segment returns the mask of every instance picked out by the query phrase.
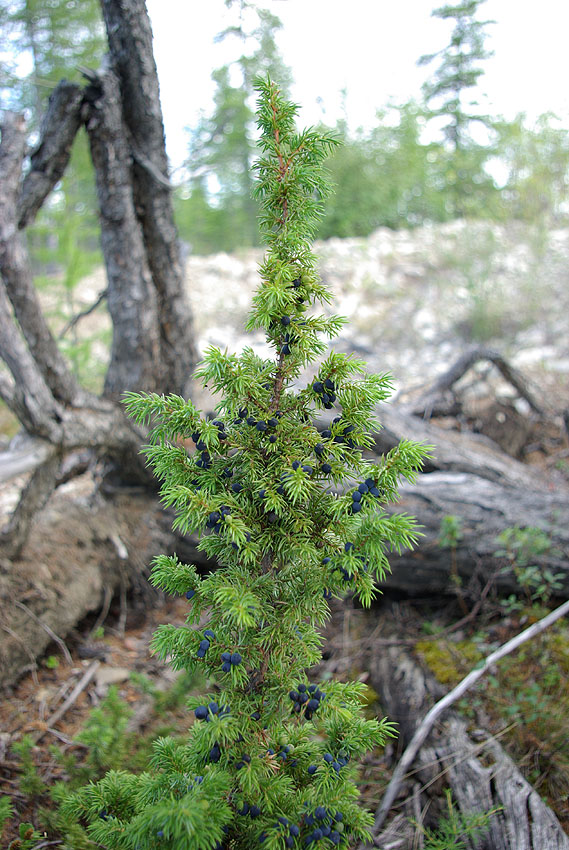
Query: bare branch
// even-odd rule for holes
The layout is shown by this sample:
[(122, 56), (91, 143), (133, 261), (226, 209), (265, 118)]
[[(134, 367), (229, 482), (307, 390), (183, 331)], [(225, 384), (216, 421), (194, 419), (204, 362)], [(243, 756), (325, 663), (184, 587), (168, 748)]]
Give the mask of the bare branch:
[(95, 302), (87, 308), (72, 317), (64, 326), (59, 335), (59, 339), (61, 339), (83, 318), (93, 313), (108, 295), (108, 287), (100, 292)]
[(14, 379), (13, 387), (5, 379), (0, 386), (3, 397), (27, 431), (57, 442), (62, 434), (59, 424), (61, 411), (35, 361), (32, 357), (12, 319), (10, 305), (3, 285), (0, 281), (0, 355), (10, 370)]
[(14, 382), (6, 375), (0, 372), (0, 397), (11, 411), (13, 408), (15, 396), (15, 389)]
[[(13, 305), (15, 314), (36, 365), (35, 371), (40, 373), (55, 399), (69, 403), (77, 399), (81, 392), (54, 340), (44, 317), (35, 287), (26, 248), (17, 228), (17, 203), (25, 144), (25, 126), (22, 116), (7, 111), (3, 118), (0, 148), (0, 273), (5, 283), (6, 293)], [(0, 312), (4, 320), (9, 323), (7, 304), (0, 304)], [(18, 385), (13, 365), (8, 364), (15, 378)]]
[(135, 144), (132, 140), (131, 143), (133, 157), (137, 163), (145, 169), (149, 174), (159, 185), (171, 190), (173, 187), (169, 179), (162, 174), (150, 160), (146, 157), (136, 148)]
[(80, 87), (63, 79), (53, 91), (49, 99), (47, 110), (42, 122), (39, 144), (31, 155), (31, 168), (24, 179), (18, 205), (18, 225), (20, 229), (32, 223), (48, 194), (62, 177), (69, 161), (73, 142), (82, 122), (81, 113), (84, 93)]
[(89, 666), (78, 683), (62, 705), (48, 718), (45, 729), (39, 733), (34, 734), (35, 743), (37, 743), (49, 729), (57, 723), (75, 702), (81, 693), (87, 686), (96, 674), (100, 665), (100, 660), (94, 660)]
[(473, 348), (463, 354), (446, 372), (442, 374), (419, 400), (412, 405), (414, 415), (422, 415), (427, 419), (434, 415), (447, 415), (452, 412), (452, 402), (445, 400), (445, 396), (472, 366), (482, 360), (486, 360), (494, 364), (504, 377), (528, 403), (537, 414), (543, 415), (543, 408), (539, 403), (524, 376), (517, 370), (497, 351), (482, 346)]
[(71, 666), (73, 663), (73, 659), (66, 644), (59, 636), (26, 605), (17, 599), (14, 604), (29, 615), (37, 624), (41, 626), (51, 639), (53, 641), (58, 644), (67, 663)]

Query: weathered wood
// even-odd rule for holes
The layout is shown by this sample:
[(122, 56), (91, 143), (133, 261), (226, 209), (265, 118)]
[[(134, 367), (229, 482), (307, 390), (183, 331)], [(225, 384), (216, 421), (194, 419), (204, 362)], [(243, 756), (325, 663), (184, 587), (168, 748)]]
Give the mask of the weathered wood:
[(30, 169), (24, 178), (18, 203), (18, 225), (21, 229), (31, 224), (48, 195), (63, 175), (69, 161), (74, 140), (82, 123), (83, 90), (78, 86), (63, 79), (58, 84), (50, 96), (47, 109), (40, 130), (40, 141), (30, 157)]
[[(61, 405), (54, 397), (44, 378), (37, 363), (26, 346), (12, 318), (11, 306), (6, 293), (3, 281), (0, 279), (0, 357), (6, 364), (12, 375), (13, 383), (6, 378), (0, 383), (0, 396), (29, 432), (54, 443), (58, 442), (61, 436), (60, 416), (61, 412)], [(0, 255), (0, 267), (2, 262)]]
[(388, 451), (397, 445), (401, 439), (410, 439), (433, 446), (433, 458), (424, 465), (425, 472), (446, 471), (457, 473), (470, 473), (486, 480), (492, 481), (508, 487), (532, 488), (543, 490), (547, 488), (547, 482), (536, 471), (505, 454), (493, 441), (482, 435), (445, 429), (411, 414), (397, 404), (385, 404), (378, 407), (377, 415), (383, 427), (376, 435), (375, 451), (380, 454)]
[[(0, 483), (33, 470), (47, 459), (54, 451), (53, 445), (47, 441), (39, 438), (32, 438), (24, 434), (11, 443), (10, 448), (0, 453)], [(0, 388), (0, 397), (4, 396)]]
[[(44, 317), (34, 283), (26, 247), (18, 230), (18, 201), (23, 158), (26, 144), (25, 125), (22, 116), (7, 111), (2, 118), (2, 134), (0, 149), (0, 273), (20, 327), (36, 365), (52, 395), (56, 400), (66, 403), (73, 403), (82, 395), (81, 391), (58, 348)], [(4, 313), (7, 322), (9, 312), (4, 304), (0, 310)], [(8, 353), (5, 346), (0, 356), (5, 359)]]
[[(24, 122), (20, 116), (5, 113), (0, 148), (0, 267), (3, 283), (0, 293), (0, 354), (12, 375), (0, 374), (0, 395), (30, 434), (53, 443), (61, 454), (86, 447), (112, 458), (126, 480), (152, 481), (139, 454), (141, 436), (117, 406), (94, 399), (79, 387), (52, 337), (39, 305), (25, 245), (18, 231), (32, 220), (49, 192), (64, 172), (78, 127), (86, 121), (96, 173), (102, 225), (102, 240), (109, 280), (108, 301), (114, 329), (112, 360), (104, 388), (109, 399), (115, 401), (128, 389), (181, 393), (187, 386), (196, 357), (190, 309), (185, 290), (172, 211), (162, 119), (149, 20), (143, 0), (126, 0), (105, 4), (112, 69), (100, 72), (82, 70), (90, 83), (85, 89), (63, 82), (54, 90), (42, 125), (39, 145), (32, 155), (30, 173), (22, 179), (22, 164), (26, 146)], [(30, 499), (25, 498), (3, 538), (4, 554), (23, 544), (16, 529), (24, 530), (27, 523), (21, 522)], [(46, 476), (38, 472), (38, 480), (45, 484)]]
[(37, 513), (41, 511), (56, 487), (57, 476), (60, 465), (60, 457), (54, 447), (52, 454), (40, 465), (33, 472), (21, 495), (20, 499), (7, 527), (0, 532), (0, 538), (1, 550), (6, 557), (12, 559), (19, 557), (28, 537), (29, 531)]
[(477, 363), (481, 361), (487, 361), (493, 364), (507, 381), (516, 389), (520, 397), (526, 400), (535, 413), (543, 415), (544, 411), (533, 390), (524, 376), (508, 362), (506, 358), (499, 352), (484, 346), (477, 346), (469, 349), (445, 372), (438, 378), (429, 389), (409, 406), (413, 414), (429, 419), (433, 416), (441, 416), (454, 415), (456, 411), (456, 398), (453, 391), (454, 385)]
[(483, 663), (472, 670), (457, 685), (434, 704), (420, 721), (413, 735), (397, 765), (376, 814), (375, 825), (376, 831), (381, 827), (398, 793), (403, 777), (413, 763), (420, 748), (424, 744), (439, 718), (483, 676), (501, 659), (517, 649), (524, 643), (535, 638), (559, 619), (569, 614), (569, 600), (565, 602), (538, 621), (528, 627), (492, 652), (484, 659)]
[(125, 390), (161, 391), (163, 369), (160, 365), (159, 325), (156, 298), (147, 259), (142, 230), (135, 211), (132, 180), (132, 159), (122, 112), (118, 80), (112, 71), (99, 75), (86, 94), (87, 130), (95, 173), (100, 212), (101, 240), (108, 280), (107, 302), (113, 325), (113, 333), (110, 362), (105, 380), (105, 396), (117, 400)]
[[(544, 492), (536, 487), (526, 488), (508, 487), (474, 474), (448, 471), (420, 475), (415, 485), (403, 484), (400, 489), (401, 497), (397, 505), (387, 507), (390, 512), (406, 512), (418, 518), (423, 536), (415, 549), (390, 558), (393, 572), (386, 579), (385, 586), (400, 589), (412, 595), (444, 595), (451, 592), (450, 567), (452, 561), (466, 595), (475, 597), (479, 587), (502, 565), (505, 570), (496, 576), (496, 589), (502, 593), (521, 592), (518, 580), (505, 559), (495, 554), (503, 548), (498, 539), (500, 532), (513, 527), (541, 529), (551, 541), (551, 549), (535, 555), (531, 562), (560, 575), (559, 596), (566, 596), (569, 592), (569, 528), (565, 520), (569, 513), (569, 495), (566, 488)], [(459, 517), (461, 537), (452, 549), (441, 547), (441, 523), (449, 516)], [(469, 590), (469, 583), (474, 577), (476, 583)]]
[[(461, 581), (464, 594), (475, 597), (490, 575), (509, 565), (495, 554), (502, 546), (497, 539), (502, 530), (513, 527), (541, 529), (551, 541), (551, 549), (536, 556), (535, 564), (561, 574), (559, 595), (569, 594), (569, 528), (566, 519), (569, 514), (569, 490), (561, 478), (523, 464), (507, 455), (492, 441), (480, 435), (445, 430), (405, 411), (395, 404), (380, 406), (376, 414), (383, 427), (376, 435), (375, 452), (380, 455), (394, 449), (403, 438), (433, 446), (433, 457), (425, 463), (425, 472), (419, 475), (415, 484), (401, 483), (399, 502), (386, 508), (391, 513), (407, 513), (417, 518), (423, 535), (414, 550), (388, 556), (393, 572), (386, 577), (384, 586), (413, 595), (447, 595), (454, 592), (450, 576), (451, 562)], [(441, 548), (441, 523), (448, 516), (459, 517), (461, 536), (453, 550)], [(496, 577), (496, 588), (503, 593), (520, 592), (519, 582), (513, 572), (505, 570)], [(327, 427), (328, 419), (318, 421), (319, 427)], [(468, 587), (474, 576), (474, 586)]]
[(186, 387), (198, 359), (192, 326), (193, 321), (186, 294), (177, 233), (174, 222), (157, 73), (152, 50), (152, 31), (144, 0), (101, 0), (113, 67), (119, 80), (122, 98), (122, 111), (128, 131), (133, 160), (133, 186), (136, 211), (142, 226), (149, 265), (157, 299), (160, 325), (160, 363), (164, 365), (161, 392), (179, 392)]
[[(487, 812), (495, 808), (500, 808), (490, 819), (488, 833), (471, 846), (479, 850), (569, 850), (569, 841), (555, 815), (521, 774), (513, 762), (492, 736), (480, 732), (481, 741), (473, 740), (466, 731), (466, 724), (452, 712), (445, 721), (439, 724), (420, 751), (414, 766), (414, 776), (423, 783), (427, 794), (438, 793), (442, 777), (450, 786), (454, 799), (462, 813)], [(399, 725), (400, 743), (403, 747), (412, 737), (420, 721), (441, 693), (441, 688), (418, 664), (409, 652), (403, 649), (388, 648), (369, 659), (370, 682), (379, 695), (382, 708), (392, 721)]]

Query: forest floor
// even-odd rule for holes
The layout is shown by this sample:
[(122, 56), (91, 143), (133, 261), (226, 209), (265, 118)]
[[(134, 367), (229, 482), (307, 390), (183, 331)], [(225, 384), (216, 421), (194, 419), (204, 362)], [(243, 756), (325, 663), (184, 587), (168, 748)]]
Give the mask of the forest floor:
[[(0, 793), (11, 797), (16, 816), (5, 825), (3, 848), (16, 838), (18, 822), (32, 823), (40, 833), (37, 847), (62, 845), (76, 850), (95, 845), (66, 842), (66, 826), (57, 816), (58, 782), (75, 788), (111, 769), (141, 770), (155, 738), (165, 735), (184, 736), (194, 717), (184, 706), (187, 697), (204, 691), (206, 684), (198, 678), (175, 673), (151, 654), (148, 646), (155, 628), (164, 621), (182, 626), (187, 610), (187, 600), (156, 595), (155, 604), (142, 607), (115, 600), (103, 625), (86, 619), (65, 642), (66, 653), (54, 643), (36, 670), (29, 672), (0, 703)], [(355, 607), (351, 599), (334, 600), (326, 629), (322, 664), (308, 675), (323, 688), (331, 676), (343, 681), (358, 679), (367, 684), (364, 708), (367, 717), (384, 716), (369, 680), (369, 658), (395, 643), (410, 647), (447, 690), (457, 683), (480, 659), (543, 613), (539, 606), (521, 603), (518, 610), (507, 610), (507, 603), (490, 594), (481, 613), (466, 626), (453, 631), (452, 624), (463, 616), (455, 600), (399, 600), (384, 598), (368, 611)], [(555, 812), (565, 830), (569, 832), (569, 751), (567, 718), (569, 707), (569, 627), (563, 621), (540, 639), (503, 662), (458, 705), (473, 728), (483, 728), (496, 736)], [(363, 804), (375, 812), (389, 780), (399, 746), (395, 739), (383, 751), (371, 752), (362, 764), (359, 783)], [(59, 720), (56, 713), (72, 694), (69, 706)], [(434, 823), (427, 812), (424, 823)]]

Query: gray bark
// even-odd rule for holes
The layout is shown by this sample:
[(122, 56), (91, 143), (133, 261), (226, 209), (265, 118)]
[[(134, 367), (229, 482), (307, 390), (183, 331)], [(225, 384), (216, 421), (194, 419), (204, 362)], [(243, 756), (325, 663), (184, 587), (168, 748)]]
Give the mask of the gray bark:
[[(449, 712), (421, 749), (416, 760), (414, 778), (421, 782), (427, 796), (440, 793), (442, 780), (450, 786), (453, 799), (464, 814), (487, 812), (494, 808), (500, 809), (490, 818), (488, 833), (467, 846), (476, 850), (569, 850), (569, 841), (555, 815), (526, 780), (504, 750), (489, 733), (479, 732), (475, 739), (468, 734), (466, 724), (456, 714)], [(402, 649), (388, 648), (370, 658), (370, 682), (379, 695), (383, 711), (399, 726), (399, 746), (406, 746), (421, 720), (441, 693), (441, 686), (419, 666), (410, 653)]]
[[(403, 438), (433, 446), (433, 458), (427, 461), (415, 484), (401, 483), (399, 502), (385, 507), (391, 513), (406, 513), (416, 517), (423, 535), (414, 550), (388, 556), (393, 569), (381, 586), (416, 596), (454, 594), (450, 568), (455, 569), (461, 582), (463, 595), (475, 599), (490, 576), (508, 564), (494, 554), (503, 547), (496, 539), (507, 527), (540, 528), (551, 541), (551, 549), (538, 555), (532, 563), (561, 574), (559, 596), (569, 595), (569, 529), (565, 520), (569, 513), (569, 490), (561, 477), (552, 472), (547, 477), (541, 469), (527, 466), (508, 456), (492, 441), (480, 435), (446, 430), (404, 411), (396, 405), (383, 405), (376, 411), (383, 428), (376, 434), (374, 454), (381, 455), (395, 448)], [(461, 522), (461, 536), (453, 549), (441, 549), (441, 523), (447, 516), (457, 516)], [(496, 576), (495, 588), (502, 593), (520, 593), (520, 584), (511, 569)]]
[(148, 265), (142, 231), (134, 208), (132, 162), (122, 111), (118, 81), (113, 72), (107, 72), (92, 84), (87, 94), (87, 129), (96, 178), (100, 211), (101, 241), (108, 279), (107, 302), (113, 325), (111, 358), (105, 381), (105, 396), (118, 400), (122, 392), (129, 390), (161, 391), (163, 372), (160, 363), (159, 323), (156, 297)]
[(69, 161), (72, 145), (82, 123), (83, 89), (63, 79), (56, 87), (49, 99), (47, 110), (40, 129), (40, 142), (30, 157), (30, 169), (24, 178), (18, 205), (18, 225), (21, 230), (31, 224), (49, 193), (62, 177)]
[[(55, 399), (64, 403), (71, 403), (77, 400), (80, 390), (56, 344), (44, 318), (34, 284), (26, 248), (18, 231), (18, 202), (23, 159), (25, 151), (25, 127), (22, 117), (6, 111), (2, 123), (2, 140), (0, 146), (0, 232), (0, 272), (8, 295), (34, 361)], [(2, 304), (2, 313), (6, 312), (6, 306)]]
[[(0, 289), (0, 353), (12, 375), (0, 375), (0, 395), (30, 434), (56, 444), (60, 455), (86, 447), (113, 459), (125, 478), (148, 484), (152, 478), (139, 454), (142, 433), (130, 424), (115, 403), (126, 389), (183, 393), (196, 360), (189, 304), (186, 297), (172, 213), (157, 76), (153, 58), (150, 26), (143, 1), (104, 3), (113, 70), (101, 73), (83, 70), (91, 85), (84, 89), (62, 81), (52, 94), (28, 175), (21, 181), (26, 132), (22, 118), (8, 113), (4, 121), (0, 153), (0, 269), (4, 283)], [(102, 243), (108, 275), (107, 300), (113, 323), (112, 361), (104, 384), (107, 401), (97, 400), (78, 387), (52, 337), (40, 309), (25, 247), (17, 230), (32, 221), (50, 191), (63, 174), (80, 123), (86, 122), (96, 174), (101, 219)], [(3, 537), (4, 554), (21, 548), (29, 522), (23, 520), (33, 500), (28, 492)], [(43, 503), (47, 488), (46, 468), (37, 472), (37, 506)]]
[(0, 356), (8, 366), (13, 378), (12, 382), (5, 375), (0, 385), (0, 395), (26, 429), (31, 433), (57, 443), (61, 436), (60, 422), (62, 407), (55, 399), (29, 350), (25, 344), (12, 318), (12, 310), (2, 281), (0, 281)]
[(0, 532), (0, 546), (4, 555), (12, 560), (19, 557), (28, 538), (32, 523), (37, 515), (44, 507), (55, 488), (61, 459), (58, 453), (53, 449), (52, 454), (40, 465), (34, 471), (23, 491), (17, 506), (6, 529)]
[(176, 230), (174, 225), (158, 81), (152, 47), (152, 34), (144, 0), (101, 0), (113, 66), (119, 80), (122, 98), (122, 111), (128, 131), (132, 154), (136, 211), (142, 226), (149, 266), (156, 293), (160, 326), (160, 362), (162, 370), (160, 377), (162, 392), (179, 392), (186, 386), (198, 359), (192, 329), (192, 318), (184, 288), (184, 279)]
[[(388, 508), (390, 512), (405, 512), (417, 517), (423, 535), (416, 549), (391, 558), (393, 573), (386, 578), (385, 586), (400, 589), (412, 595), (443, 595), (451, 593), (453, 585), (449, 574), (451, 562), (455, 565), (465, 596), (474, 598), (491, 574), (499, 570), (500, 565), (507, 567), (507, 562), (494, 554), (503, 548), (497, 537), (506, 529), (517, 526), (523, 529), (530, 527), (541, 529), (549, 538), (552, 547), (547, 551), (536, 555), (530, 562), (560, 575), (561, 586), (556, 595), (564, 597), (569, 593), (569, 568), (567, 558), (569, 550), (569, 530), (565, 520), (569, 513), (569, 497), (565, 488), (544, 492), (535, 485), (528, 489), (508, 487), (470, 473), (446, 471), (421, 475), (415, 485), (403, 484), (400, 490), (401, 498), (397, 504)], [(460, 521), (461, 537), (453, 548), (442, 549), (440, 542), (442, 521), (449, 516), (457, 516)], [(520, 585), (512, 569), (497, 575), (495, 585), (499, 593), (520, 592)]]

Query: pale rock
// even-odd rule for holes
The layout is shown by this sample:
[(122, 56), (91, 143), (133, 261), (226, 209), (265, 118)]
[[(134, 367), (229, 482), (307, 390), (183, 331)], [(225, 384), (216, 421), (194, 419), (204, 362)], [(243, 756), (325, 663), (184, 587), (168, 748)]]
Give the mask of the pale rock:
[(96, 672), (96, 681), (97, 689), (107, 689), (110, 685), (120, 683), (128, 680), (132, 671), (128, 668), (114, 667), (107, 665), (101, 665)]

